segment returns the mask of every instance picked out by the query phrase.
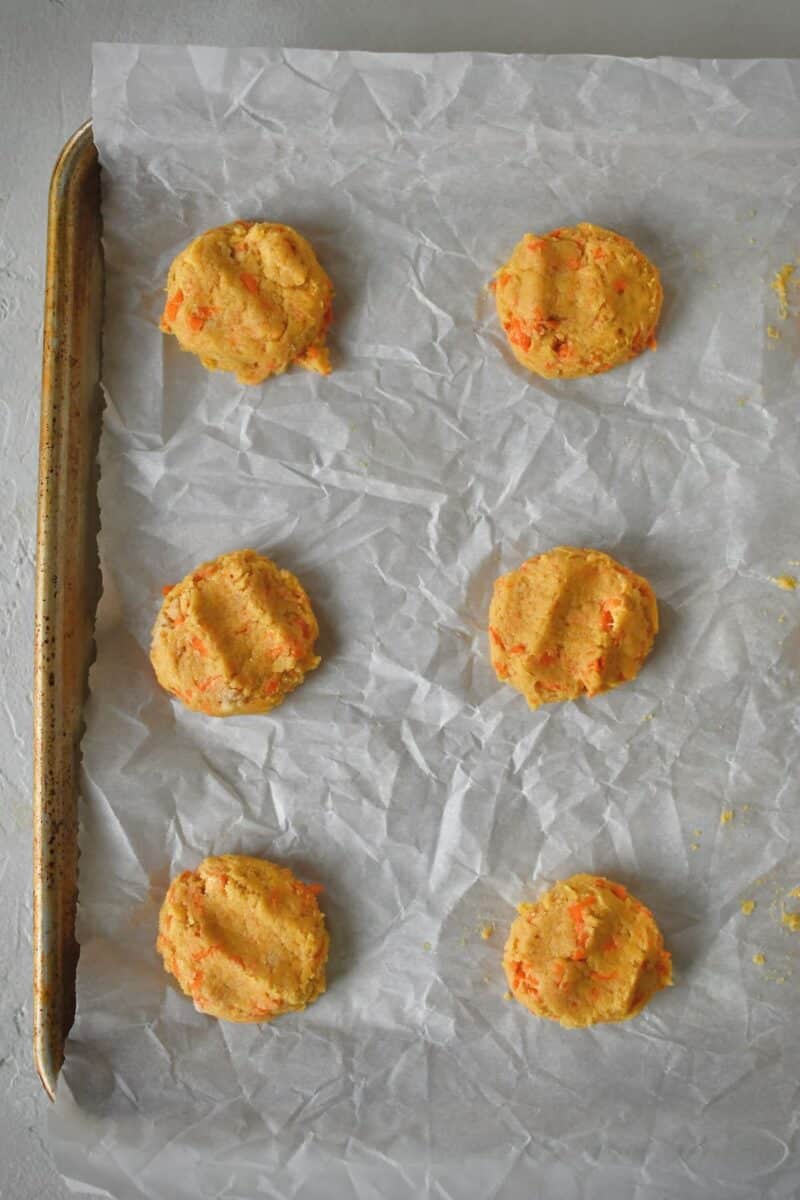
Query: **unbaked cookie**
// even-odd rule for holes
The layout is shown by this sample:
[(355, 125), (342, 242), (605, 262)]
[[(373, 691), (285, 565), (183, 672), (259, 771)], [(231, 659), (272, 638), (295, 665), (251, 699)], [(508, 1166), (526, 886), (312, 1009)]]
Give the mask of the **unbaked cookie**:
[(331, 370), (324, 336), (332, 313), (333, 287), (308, 241), (290, 227), (274, 223), (239, 221), (204, 232), (177, 255), (169, 270), (166, 303), (159, 327), (165, 332), (174, 334), (182, 348), (197, 355), (207, 369), (233, 372), (241, 383), (255, 384), (286, 369), (293, 362), (325, 375)]
[(543, 377), (576, 377), (604, 372), (638, 355), (647, 345), (655, 349), (655, 333), (663, 296), (658, 270), (629, 240), (614, 232), (584, 222), (574, 227), (557, 229), (545, 235), (525, 234), (493, 281), (498, 314), (515, 357), (529, 370)]
[(590, 874), (577, 874), (551, 888), (536, 903), (519, 905), (519, 915), (512, 924), (503, 959), (508, 985), (514, 997), (534, 1014), (559, 1022), (566, 1027), (582, 1027), (601, 1022), (617, 1022), (635, 1016), (658, 990), (672, 983), (671, 959), (651, 912), (620, 884)]
[(252, 550), (239, 550), (205, 563), (186, 576), (180, 583), (166, 587), (163, 603), (153, 629), (151, 659), (159, 683), (190, 708), (216, 717), (266, 712), (282, 702), (322, 660), (312, 651), (319, 630), (308, 597), (295, 576)]
[(518, 569), (496, 579), (489, 617), (490, 657), (497, 676), (523, 694), (533, 709), (544, 703), (574, 699), (604, 692), (636, 677), (658, 631), (658, 614), (655, 596), (647, 581), (598, 550), (560, 547), (525, 561)]
[(263, 1022), (287, 1012), (303, 1009), (324, 992), (329, 939), (314, 887), (299, 882), (289, 870), (262, 859), (237, 854), (206, 858), (195, 871), (186, 871), (172, 881), (160, 911), (157, 949), (169, 971), (200, 1012), (232, 1022)]

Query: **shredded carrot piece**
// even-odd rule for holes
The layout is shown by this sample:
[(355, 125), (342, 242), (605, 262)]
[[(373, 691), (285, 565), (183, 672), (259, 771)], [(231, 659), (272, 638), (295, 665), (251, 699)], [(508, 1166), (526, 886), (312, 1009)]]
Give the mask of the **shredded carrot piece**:
[(502, 288), (513, 278), (512, 274), (506, 272), (502, 272), (497, 278), (497, 282)]
[(213, 953), (221, 950), (221, 945), (213, 944), (202, 950), (200, 950), (191, 955), (192, 962), (198, 962), (202, 961), (208, 957)]
[(568, 359), (574, 356), (574, 349), (566, 340), (558, 346), (557, 353), (559, 359), (564, 360)]
[(306, 890), (316, 896), (322, 894), (324, 891), (324, 887), (321, 883), (315, 882), (316, 883), (305, 884)]
[(575, 270), (579, 269), (581, 262), (580, 257), (575, 256), (567, 261), (567, 265), (570, 269)]
[(607, 257), (605, 249), (601, 246), (596, 246), (593, 252), (593, 256), (595, 260), (601, 260)]
[(606, 954), (618, 949), (618, 943), (616, 939), (611, 937), (604, 945), (601, 949), (601, 954)]
[(608, 981), (617, 978), (617, 972), (610, 972), (604, 973), (596, 971), (590, 972), (590, 977), (595, 980), (602, 981)]
[(624, 901), (628, 896), (627, 890), (623, 885), (611, 882), (609, 882), (608, 887), (617, 898)]
[(536, 252), (542, 252), (544, 245), (544, 240), (540, 238), (538, 239), (529, 239), (526, 243), (526, 247), (529, 251)]
[(175, 585), (173, 584), (169, 584), (167, 585), (163, 585), (161, 591), (164, 596), (168, 595)]
[(490, 637), (500, 649), (505, 651), (505, 646), (502, 639), (497, 630), (492, 627), (489, 628)]
[(627, 287), (627, 282), (628, 281), (621, 277), (613, 281), (612, 286), (614, 291), (619, 294), (624, 293)]
[(207, 307), (200, 307), (191, 314), (188, 319), (189, 327), (194, 331), (199, 331), (203, 329), (207, 321), (213, 314), (214, 309)]
[(509, 673), (508, 669), (505, 665), (501, 663), (495, 667), (496, 673), (500, 679), (506, 679), (509, 677)]
[(280, 683), (279, 679), (274, 678), (268, 682), (264, 689), (264, 693), (267, 695), (274, 695), (277, 690), (279, 689)]
[(197, 970), (192, 978), (190, 985), (191, 989), (199, 988), (202, 984), (204, 976), (202, 970)]
[(526, 992), (538, 993), (540, 981), (537, 976), (533, 974), (529, 964), (519, 961), (514, 964), (514, 984), (517, 989)]
[(519, 318), (515, 317), (506, 326), (506, 330), (508, 338), (512, 345), (517, 345), (524, 351), (529, 350), (531, 343), (531, 335), (526, 331), (522, 322)]
[(174, 322), (184, 298), (183, 292), (179, 289), (168, 300), (165, 306), (164, 313), (164, 319), (170, 323)]
[(557, 661), (558, 656), (557, 652), (549, 651), (545, 651), (540, 656), (538, 660), (539, 665), (543, 666), (547, 666), (551, 665)]
[(250, 292), (256, 296), (259, 292), (259, 287), (257, 279), (249, 273), (242, 272), (240, 276), (242, 282), (245, 288)]
[(602, 630), (609, 631), (613, 628), (614, 622), (613, 615), (606, 601), (601, 606), (601, 613), (600, 626)]
[[(575, 928), (575, 936), (578, 950), (582, 952), (581, 957), (585, 957), (585, 949), (589, 936), (589, 932), (585, 925), (584, 911), (594, 905), (597, 898), (591, 894), (568, 906), (567, 912)], [(572, 957), (577, 957), (577, 953)]]
[(498, 281), (494, 279), (489, 282), (487, 286), (488, 290), (492, 292), (496, 291)]
[(197, 636), (193, 636), (190, 643), (195, 650), (204, 657), (208, 655), (209, 652), (207, 647), (203, 641)]
[(525, 653), (526, 649), (526, 645), (519, 643), (509, 648), (508, 653), (513, 654), (518, 654)]
[(655, 334), (651, 333), (646, 343), (647, 347), (653, 351), (657, 350), (657, 342)]
[(595, 661), (593, 665), (594, 670), (601, 673), (605, 667), (605, 663), (606, 661), (604, 656), (599, 656)]

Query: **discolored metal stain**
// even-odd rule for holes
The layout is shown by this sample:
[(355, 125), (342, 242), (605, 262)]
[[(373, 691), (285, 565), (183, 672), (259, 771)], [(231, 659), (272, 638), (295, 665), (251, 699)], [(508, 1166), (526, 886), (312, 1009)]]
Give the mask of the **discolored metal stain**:
[(78, 954), (75, 929), (78, 871), (78, 806), (82, 712), (94, 649), (93, 630), (100, 585), (98, 557), (97, 452), (102, 410), (100, 366), (103, 295), (99, 166), (89, 121), (65, 144), (53, 172), (49, 196), (40, 441), (34, 660), (34, 1057), (44, 1088), (53, 1096), (75, 1007), (75, 976)]

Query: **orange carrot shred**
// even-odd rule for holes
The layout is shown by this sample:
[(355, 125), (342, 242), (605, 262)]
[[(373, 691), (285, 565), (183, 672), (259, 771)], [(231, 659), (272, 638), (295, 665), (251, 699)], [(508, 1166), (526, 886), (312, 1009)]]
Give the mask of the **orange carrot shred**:
[(213, 309), (208, 307), (200, 307), (191, 314), (188, 319), (188, 324), (193, 331), (201, 331), (204, 327), (209, 318), (213, 315)]
[(193, 636), (190, 643), (195, 650), (204, 657), (208, 655), (209, 652), (207, 647), (203, 641), (197, 636)]
[(184, 298), (183, 292), (179, 289), (168, 300), (165, 306), (164, 313), (164, 318), (167, 322), (172, 323), (176, 317)]
[(168, 585), (163, 585), (161, 591), (164, 596), (168, 595), (175, 585), (173, 584), (166, 584)]
[(324, 891), (324, 886), (320, 883), (316, 882), (314, 883), (306, 884), (306, 889), (311, 893), (316, 896), (322, 894)]
[(489, 632), (492, 639), (495, 643), (500, 649), (505, 651), (505, 646), (502, 639), (497, 630), (490, 626)]
[(259, 291), (259, 287), (257, 279), (249, 273), (242, 272), (240, 276), (242, 282), (245, 288), (254, 295), (257, 295)]
[(615, 280), (612, 285), (614, 291), (620, 294), (624, 293), (627, 287), (627, 282), (624, 278), (620, 277)]

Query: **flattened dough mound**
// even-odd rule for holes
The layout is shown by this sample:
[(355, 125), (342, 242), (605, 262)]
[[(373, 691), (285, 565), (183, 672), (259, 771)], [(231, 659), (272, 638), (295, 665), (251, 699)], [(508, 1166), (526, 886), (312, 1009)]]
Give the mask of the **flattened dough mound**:
[(152, 632), (151, 659), (159, 683), (191, 709), (216, 717), (267, 712), (282, 702), (322, 660), (312, 652), (319, 630), (309, 599), (296, 577), (253, 550), (238, 550), (201, 565), (178, 584), (166, 588), (164, 600)]
[(620, 885), (602, 877), (581, 873), (556, 884), (533, 904), (522, 903), (511, 927), (503, 962), (511, 994), (535, 1015), (557, 1021), (567, 1028), (583, 1027), (597, 1023), (623, 1021), (635, 1016), (658, 990), (672, 983), (671, 959), (651, 912)]
[(648, 582), (600, 551), (562, 546), (525, 561), (518, 569), (496, 579), (489, 617), (490, 654), (497, 677), (522, 693), (533, 709), (544, 703), (568, 700), (602, 693), (636, 677), (659, 629), (656, 599)]
[(237, 854), (206, 858), (195, 871), (185, 871), (171, 882), (160, 913), (157, 947), (166, 968), (199, 1011), (226, 1021), (260, 1023), (287, 1012), (301, 1010), (325, 991), (325, 970), (329, 940), (314, 888), (299, 882), (289, 870), (262, 859)]
[(655, 349), (655, 331), (662, 305), (663, 294), (658, 269), (627, 239), (617, 233), (583, 222), (575, 227), (557, 229), (545, 235), (526, 234), (515, 248), (508, 262), (497, 272), (493, 282), (498, 314), (516, 359), (529, 370), (543, 377), (576, 377), (604, 372), (638, 355), (647, 345)]
[(165, 308), (159, 325), (163, 332), (174, 334), (183, 349), (196, 354), (207, 369), (232, 372), (242, 384), (255, 384), (283, 371), (293, 362), (325, 375), (331, 371), (324, 337), (331, 318), (333, 289), (330, 279), (320, 265), (309, 242), (289, 226), (263, 222), (239, 221), (204, 232), (177, 255), (169, 270)]

